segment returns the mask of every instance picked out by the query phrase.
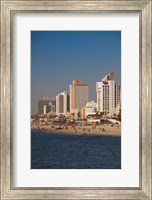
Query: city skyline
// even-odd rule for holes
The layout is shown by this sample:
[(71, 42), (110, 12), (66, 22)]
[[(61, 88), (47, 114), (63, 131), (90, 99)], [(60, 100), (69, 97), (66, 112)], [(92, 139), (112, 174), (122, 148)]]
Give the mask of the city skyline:
[(82, 80), (73, 80), (71, 84), (70, 85), (70, 93), (69, 95), (67, 91), (63, 91), (56, 95), (56, 98), (52, 98), (52, 99), (47, 97), (39, 98), (38, 101), (38, 114), (41, 115), (45, 115), (49, 114), (58, 116), (63, 115), (68, 116), (73, 114), (78, 116), (79, 114), (79, 117), (84, 119), (88, 114), (94, 115), (96, 112), (101, 113), (108, 114), (109, 117), (116, 116), (118, 116), (121, 111), (121, 91), (120, 84), (115, 82), (115, 76), (114, 72), (110, 72), (104, 76), (100, 81), (101, 82), (96, 82), (96, 88), (97, 102), (93, 101), (88, 102), (88, 85), (83, 83)]
[(89, 101), (93, 100), (96, 101), (96, 82), (101, 80), (102, 77), (110, 71), (114, 71), (115, 75), (116, 82), (121, 83), (121, 35), (120, 31), (32, 31), (31, 36), (31, 114), (37, 113), (37, 99), (46, 96), (50, 98), (55, 98), (57, 94), (61, 93), (63, 91), (67, 91), (69, 95), (69, 86), (73, 80), (79, 79), (88, 84), (89, 90)]

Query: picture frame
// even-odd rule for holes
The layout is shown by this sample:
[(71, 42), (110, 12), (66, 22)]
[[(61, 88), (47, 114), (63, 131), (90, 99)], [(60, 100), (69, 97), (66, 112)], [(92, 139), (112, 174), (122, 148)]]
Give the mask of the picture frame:
[[(152, 65), (151, 67), (152, 58), (151, 54), (152, 47), (151, 36), (152, 38), (151, 29), (152, 22), (151, 9), (152, 9), (151, 0), (135, 0), (119, 1), (115, 0), (109, 1), (68, 1), (64, 0), (58, 1), (44, 1), (16, 0), (9, 1), (1, 0), (1, 80), (1, 104), (0, 109), (1, 121), (0, 125), (1, 133), (1, 154), (0, 158), (1, 168), (1, 199), (80, 199), (152, 199), (151, 184), (152, 181), (151, 176), (151, 152), (152, 138), (151, 134), (152, 118), (151, 96), (152, 90)], [(13, 147), (13, 138), (12, 134), (13, 128), (13, 100), (12, 98), (13, 90), (12, 86), (13, 80), (12, 70), (13, 66), (12, 60), (13, 56), (13, 50), (12, 46), (13, 42), (12, 31), (12, 23), (13, 15), (18, 12), (22, 13), (41, 12), (107, 12), (111, 13), (116, 12), (122, 12), (131, 13), (138, 12), (140, 16), (140, 53), (139, 51), (140, 59), (140, 95), (139, 99), (140, 103), (140, 151), (139, 155), (140, 159), (140, 186), (136, 188), (70, 188), (14, 188), (12, 182), (13, 177), (12, 168), (13, 155), (12, 151)]]

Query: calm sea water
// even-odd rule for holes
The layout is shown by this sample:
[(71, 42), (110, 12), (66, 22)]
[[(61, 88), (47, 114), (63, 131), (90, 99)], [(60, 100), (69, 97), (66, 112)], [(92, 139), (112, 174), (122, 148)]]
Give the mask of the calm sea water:
[(69, 135), (53, 133), (49, 133), (40, 131), (32, 130), (31, 133), (31, 168), (34, 169), (121, 169), (121, 137), (101, 136), (77, 135)]

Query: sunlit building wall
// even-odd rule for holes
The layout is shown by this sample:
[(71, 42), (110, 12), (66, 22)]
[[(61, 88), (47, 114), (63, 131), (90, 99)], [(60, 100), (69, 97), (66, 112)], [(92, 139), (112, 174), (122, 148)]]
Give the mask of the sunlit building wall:
[(102, 78), (100, 82), (96, 82), (97, 101), (97, 111), (107, 113), (114, 113), (116, 110), (117, 105), (120, 104), (120, 85), (115, 82), (115, 80), (113, 80), (114, 76), (114, 74), (115, 73), (111, 72), (110, 73), (103, 78)]
[(73, 113), (80, 112), (81, 108), (83, 108), (86, 104), (88, 101), (88, 86), (87, 84), (83, 84), (81, 80), (74, 80), (70, 86), (70, 112)]
[(62, 114), (66, 115), (68, 106), (68, 100), (67, 93), (68, 92), (64, 91), (62, 92), (56, 96), (56, 114), (58, 115)]

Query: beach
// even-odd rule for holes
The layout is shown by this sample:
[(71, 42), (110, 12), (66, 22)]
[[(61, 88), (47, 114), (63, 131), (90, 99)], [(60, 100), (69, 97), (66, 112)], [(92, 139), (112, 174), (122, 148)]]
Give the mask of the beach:
[(94, 127), (93, 127), (90, 125), (86, 125), (79, 127), (81, 126), (74, 126), (56, 125), (52, 126), (50, 125), (46, 125), (32, 124), (31, 127), (32, 129), (41, 130), (54, 133), (72, 134), (79, 135), (83, 134), (90, 135), (96, 135), (117, 136), (121, 136), (121, 130), (120, 126), (116, 125), (115, 124), (112, 128), (110, 124), (98, 125)]

